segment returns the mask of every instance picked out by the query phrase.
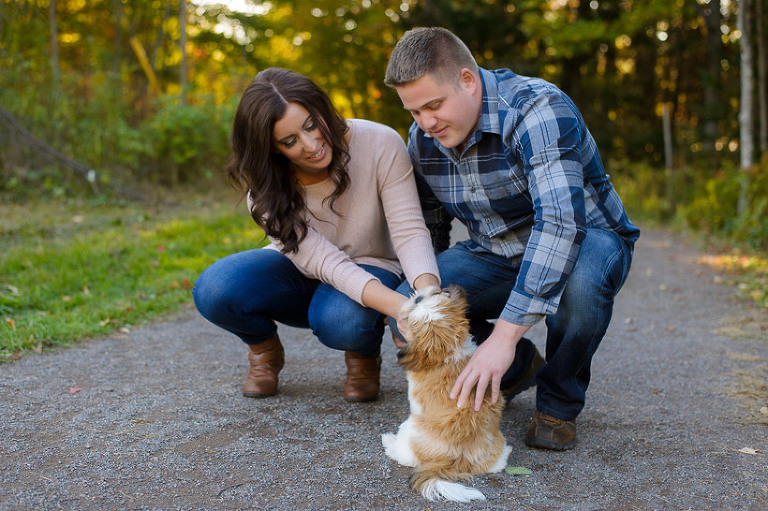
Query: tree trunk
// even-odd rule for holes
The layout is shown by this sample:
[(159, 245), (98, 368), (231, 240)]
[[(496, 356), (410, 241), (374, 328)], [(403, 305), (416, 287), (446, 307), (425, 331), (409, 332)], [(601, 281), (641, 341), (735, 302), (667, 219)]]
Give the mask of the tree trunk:
[(757, 58), (758, 86), (759, 120), (759, 144), (761, 157), (764, 157), (768, 151), (768, 100), (767, 96), (768, 92), (767, 59), (766, 51), (765, 24), (764, 11), (763, 9), (765, 0), (756, 0), (756, 22), (757, 30), (756, 35), (758, 60)]
[(50, 62), (52, 81), (52, 89), (55, 95), (60, 87), (60, 77), (59, 54), (57, 20), (57, 4), (56, 0), (50, 0), (49, 7), (50, 50)]
[(706, 7), (702, 6), (696, 1), (698, 10), (705, 20), (706, 28), (706, 74), (702, 80), (704, 88), (703, 149), (708, 154), (714, 153), (716, 140), (719, 132), (718, 126), (721, 115), (721, 103), (720, 93), (722, 89), (721, 80), (721, 62), (723, 58), (723, 45), (721, 37), (722, 14), (720, 8), (720, 0), (714, 0)]
[(112, 72), (114, 76), (112, 78), (113, 85), (120, 94), (122, 90), (122, 67), (123, 59), (124, 31), (123, 29), (124, 17), (123, 5), (121, 0), (112, 0), (112, 7), (115, 33), (113, 55), (112, 63), (113, 65)]
[(179, 81), (181, 89), (181, 99), (183, 103), (186, 103), (187, 76), (187, 53), (186, 49), (187, 43), (187, 34), (186, 30), (187, 22), (187, 11), (186, 0), (179, 0), (179, 13), (180, 35), (180, 47), (181, 53), (180, 74)]
[(750, 0), (740, 0), (738, 6), (738, 28), (741, 34), (740, 43), (741, 77), (740, 82), (741, 86), (739, 119), (740, 129), (740, 153), (741, 169), (743, 173), (741, 187), (738, 200), (738, 214), (741, 215), (746, 212), (747, 207), (748, 171), (753, 163), (754, 144), (753, 139), (753, 98), (752, 43), (750, 17)]

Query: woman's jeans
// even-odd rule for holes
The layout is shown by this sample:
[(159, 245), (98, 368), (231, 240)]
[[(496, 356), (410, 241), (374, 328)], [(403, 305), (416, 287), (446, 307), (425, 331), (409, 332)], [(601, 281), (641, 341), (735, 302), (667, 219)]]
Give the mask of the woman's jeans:
[[(228, 256), (216, 262), (203, 272), (192, 291), (197, 309), (210, 322), (234, 334), (248, 344), (256, 344), (277, 334), (276, 322), (299, 328), (310, 328), (323, 344), (334, 349), (355, 352), (362, 355), (374, 355), (379, 351), (384, 330), (384, 316), (375, 310), (362, 306), (330, 285), (304, 276), (285, 255), (270, 249), (255, 249)], [(394, 289), (401, 281), (399, 276), (374, 266), (360, 265), (388, 287)]]
[[(539, 411), (566, 420), (574, 419), (582, 410), (591, 374), (591, 360), (609, 325), (615, 297), (626, 280), (632, 260), (633, 244), (627, 242), (612, 231), (601, 229), (588, 229), (575, 266), (567, 282), (556, 314), (547, 316), (546, 365), (538, 372), (536, 406)], [(457, 285), (465, 290), (469, 307), (470, 330), (479, 344), (490, 335), (494, 325), (486, 321), (499, 318), (515, 284), (520, 265), (520, 259), (511, 260), (488, 252), (471, 241), (464, 241), (437, 255), (442, 286)], [(524, 339), (518, 343), (515, 360), (502, 379), (501, 388), (510, 387), (522, 378), (532, 362), (536, 348), (530, 340)], [(412, 291), (407, 282), (403, 282), (397, 291), (408, 296)]]

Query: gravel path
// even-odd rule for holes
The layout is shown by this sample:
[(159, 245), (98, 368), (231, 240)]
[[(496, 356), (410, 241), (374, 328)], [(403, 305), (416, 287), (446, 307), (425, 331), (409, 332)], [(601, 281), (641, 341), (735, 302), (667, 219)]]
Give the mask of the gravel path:
[[(521, 438), (534, 409), (534, 391), (526, 391), (508, 406), (501, 427), (514, 449), (508, 464), (532, 469), (531, 476), (491, 475), (476, 478), (473, 483), (489, 500), (472, 504), (430, 503), (408, 488), (409, 469), (397, 466), (383, 455), (379, 434), (394, 431), (408, 413), (404, 373), (395, 363), (395, 346), (385, 338), (381, 399), (370, 404), (347, 404), (341, 394), (345, 370), (342, 355), (324, 348), (305, 331), (283, 328), (287, 359), (278, 396), (263, 400), (244, 399), (238, 391), (247, 368), (245, 349), (237, 339), (205, 322), (190, 309), (171, 320), (49, 354), (27, 356), (0, 367), (0, 510), (433, 510), (474, 509), (507, 510), (768, 510), (768, 347), (767, 311), (758, 311), (737, 300), (733, 288), (717, 283), (718, 274), (694, 262), (697, 253), (674, 236), (663, 232), (645, 232), (637, 248), (633, 271), (617, 302), (613, 323), (595, 359), (586, 409), (579, 418), (579, 443), (574, 450), (562, 453), (528, 449)], [(543, 350), (543, 329), (532, 331), (535, 343)], [(755, 381), (763, 384), (763, 394), (757, 393)]]

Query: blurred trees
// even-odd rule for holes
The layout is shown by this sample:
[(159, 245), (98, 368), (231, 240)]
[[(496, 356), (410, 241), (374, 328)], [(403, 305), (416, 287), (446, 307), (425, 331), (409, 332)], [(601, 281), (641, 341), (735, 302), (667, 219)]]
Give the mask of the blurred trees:
[[(232, 111), (243, 89), (257, 71), (269, 66), (289, 67), (310, 76), (329, 91), (344, 115), (370, 118), (391, 125), (404, 134), (411, 121), (394, 92), (381, 83), (389, 52), (405, 29), (419, 25), (443, 25), (465, 40), (483, 67), (508, 67), (521, 74), (542, 76), (565, 90), (583, 112), (606, 160), (643, 163), (654, 169), (665, 165), (662, 114), (665, 108), (671, 113), (675, 167), (693, 166), (700, 180), (715, 178), (724, 166), (738, 165), (740, 85), (740, 40), (736, 12), (739, 3), (723, 0), (486, 0), (471, 2), (455, 0), (240, 0), (218, 4), (203, 0), (0, 0), (0, 103), (41, 140), (97, 170), (99, 181), (130, 180), (171, 185), (203, 179), (221, 167), (228, 154), (228, 132)], [(54, 162), (40, 160), (35, 150), (26, 150), (12, 128), (0, 124), (0, 189), (20, 191), (25, 183), (42, 182), (62, 194), (69, 186)], [(746, 20), (755, 35), (747, 43), (759, 50), (766, 20), (754, 14), (767, 0), (751, 0)], [(765, 117), (754, 116), (749, 129), (767, 130)], [(767, 149), (763, 144), (755, 151), (756, 162)], [(755, 90), (765, 95), (765, 77)]]

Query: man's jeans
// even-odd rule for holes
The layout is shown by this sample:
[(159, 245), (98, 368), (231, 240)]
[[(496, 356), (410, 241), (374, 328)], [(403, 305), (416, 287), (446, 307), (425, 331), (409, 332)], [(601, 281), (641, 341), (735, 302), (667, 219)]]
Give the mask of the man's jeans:
[[(542, 412), (566, 420), (574, 419), (582, 410), (591, 373), (591, 360), (605, 334), (611, 319), (614, 299), (626, 280), (631, 263), (633, 246), (611, 231), (602, 229), (588, 229), (575, 266), (567, 282), (556, 314), (547, 317), (546, 364), (537, 375), (537, 409)], [(494, 325), (488, 321), (499, 317), (515, 284), (519, 268), (520, 259), (512, 260), (487, 252), (472, 241), (465, 241), (457, 244), (437, 256), (442, 286), (459, 285), (466, 292), (471, 331), (478, 345), (489, 336)], [(531, 341), (525, 339), (517, 345), (515, 361), (502, 379), (502, 389), (519, 381), (532, 362), (536, 347)], [(408, 296), (412, 291), (407, 282), (403, 282), (397, 291)]]
[[(247, 344), (255, 344), (277, 334), (275, 321), (292, 327), (310, 328), (323, 344), (333, 349), (356, 352), (362, 355), (373, 355), (379, 351), (384, 330), (384, 316), (375, 310), (362, 306), (328, 284), (305, 277), (285, 255), (271, 249), (256, 249), (228, 256), (216, 262), (203, 272), (192, 291), (197, 309), (207, 320), (239, 337)], [(360, 265), (388, 287), (394, 289), (401, 281), (399, 276), (377, 267)]]

